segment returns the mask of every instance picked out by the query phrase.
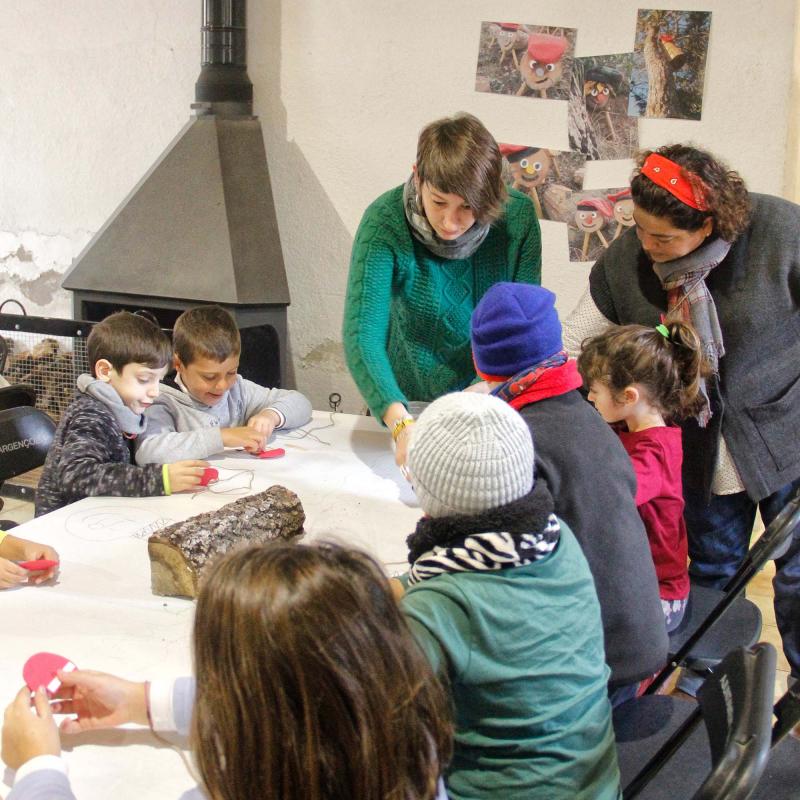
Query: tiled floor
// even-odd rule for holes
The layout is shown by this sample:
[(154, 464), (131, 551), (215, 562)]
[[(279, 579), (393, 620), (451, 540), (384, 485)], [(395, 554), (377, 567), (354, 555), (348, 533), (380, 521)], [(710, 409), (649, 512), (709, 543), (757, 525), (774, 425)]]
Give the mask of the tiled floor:
[[(761, 640), (769, 642), (774, 645), (778, 653), (778, 669), (775, 693), (776, 698), (783, 694), (786, 690), (789, 666), (783, 653), (781, 640), (775, 621), (773, 603), (772, 577), (774, 576), (774, 564), (770, 562), (751, 582), (746, 589), (746, 596), (759, 606), (763, 617), (763, 626)], [(33, 518), (33, 503), (15, 499), (5, 499), (4, 507), (0, 512), (0, 519), (22, 523)], [(754, 538), (761, 534), (757, 531)]]

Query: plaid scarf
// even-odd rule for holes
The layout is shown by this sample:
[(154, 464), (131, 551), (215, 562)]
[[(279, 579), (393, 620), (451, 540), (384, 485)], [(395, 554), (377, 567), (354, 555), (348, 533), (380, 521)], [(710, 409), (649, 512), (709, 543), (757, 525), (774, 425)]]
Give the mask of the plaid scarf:
[(475, 252), (485, 239), (491, 226), (487, 224), (482, 225), (476, 222), (465, 232), (455, 240), (443, 240), (435, 232), (430, 225), (420, 204), (412, 175), (404, 185), (403, 194), (403, 199), (406, 218), (413, 236), (435, 255), (442, 258), (456, 260), (468, 258)]
[(538, 482), (530, 494), (508, 504), (473, 515), (458, 515), (436, 518), (425, 517), (419, 521), (416, 531), (408, 537), (409, 560), (412, 564), (409, 574), (409, 585), (447, 573), (474, 571), (493, 571), (527, 565), (548, 555), (556, 548), (560, 538), (560, 525), (553, 511), (553, 499), (543, 482)]
[(491, 392), (518, 410), (536, 401), (563, 394), (580, 387), (583, 383), (574, 361), (569, 361), (566, 351), (560, 352), (537, 364), (523, 369)]
[[(723, 339), (715, 304), (705, 282), (709, 273), (725, 259), (732, 244), (716, 237), (682, 258), (667, 262), (653, 262), (653, 268), (667, 294), (667, 319), (676, 319), (691, 323), (697, 332), (700, 339), (705, 359), (715, 375), (719, 370), (719, 360), (725, 353)], [(711, 414), (705, 382), (701, 386), (701, 391), (706, 401), (705, 407), (698, 415), (698, 421), (702, 428), (707, 425)]]

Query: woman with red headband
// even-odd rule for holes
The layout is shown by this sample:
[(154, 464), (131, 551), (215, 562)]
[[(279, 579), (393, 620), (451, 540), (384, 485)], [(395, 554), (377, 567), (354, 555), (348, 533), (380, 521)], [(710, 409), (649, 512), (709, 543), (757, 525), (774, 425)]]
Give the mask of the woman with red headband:
[[(692, 580), (720, 588), (738, 567), (747, 552), (757, 506), (766, 526), (800, 486), (800, 207), (777, 197), (748, 193), (741, 177), (708, 153), (680, 144), (641, 153), (631, 183), (636, 227), (617, 238), (591, 268), (589, 288), (565, 324), (563, 341), (572, 354), (579, 353), (583, 339), (601, 332), (610, 325), (642, 324), (655, 326), (665, 318), (689, 321), (699, 334), (711, 375), (705, 380), (706, 407), (683, 425), (684, 458), (683, 480)], [(793, 678), (800, 679), (800, 529), (786, 554), (776, 560), (775, 613)]]

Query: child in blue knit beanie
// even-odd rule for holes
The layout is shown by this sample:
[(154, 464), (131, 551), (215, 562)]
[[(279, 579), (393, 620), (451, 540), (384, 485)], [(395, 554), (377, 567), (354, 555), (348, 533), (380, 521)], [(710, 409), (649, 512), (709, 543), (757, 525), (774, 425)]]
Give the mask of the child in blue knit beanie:
[(485, 379), (483, 387), (519, 411), (536, 441), (536, 479), (546, 483), (554, 498), (555, 513), (571, 527), (588, 561), (601, 606), (607, 663), (611, 669), (609, 691), (614, 705), (632, 694), (639, 683), (666, 663), (667, 645), (656, 577), (644, 527), (636, 507), (636, 481), (629, 459), (619, 440), (577, 390), (583, 384), (575, 363), (564, 351), (554, 294), (543, 287), (500, 282), (489, 289), (474, 310), (471, 323), (473, 357), (478, 374)]
[(494, 397), (464, 392), (441, 396), (422, 412), (412, 431), (407, 464), (424, 516), (408, 540), (410, 569), (401, 607), (415, 636), (435, 670), (446, 676), (454, 705), (456, 725), (453, 760), (445, 779), (450, 800), (526, 800), (535, 796), (556, 800), (617, 800), (619, 778), (606, 684), (609, 672), (604, 660), (601, 615), (588, 565), (570, 529), (553, 514), (553, 501), (544, 483), (534, 483), (534, 446), (527, 425), (510, 406)]

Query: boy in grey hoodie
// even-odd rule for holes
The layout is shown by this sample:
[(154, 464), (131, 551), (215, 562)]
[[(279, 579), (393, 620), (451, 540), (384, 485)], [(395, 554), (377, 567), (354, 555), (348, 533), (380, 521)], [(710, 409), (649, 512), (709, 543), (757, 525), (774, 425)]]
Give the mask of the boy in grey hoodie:
[(176, 370), (175, 386), (162, 385), (160, 394), (146, 413), (147, 428), (144, 436), (138, 443), (135, 460), (141, 465), (161, 462), (168, 458), (191, 459), (205, 458), (228, 447), (241, 447), (252, 453), (261, 452), (275, 429), (298, 427), (310, 421), (311, 403), (297, 391), (264, 388), (237, 375), (241, 346), (239, 332), (231, 315), (223, 307), (211, 305), (187, 310), (176, 321), (173, 332), (174, 365)]
[(175, 462), (175, 458), (166, 458), (144, 468), (133, 463), (133, 442), (145, 431), (144, 412), (158, 395), (161, 380), (166, 371), (170, 356), (169, 340), (152, 321), (128, 312), (119, 312), (111, 315), (93, 328), (87, 341), (87, 353), (92, 375), (84, 374), (78, 378), (75, 398), (62, 416), (46, 460), (36, 495), (35, 514), (39, 516), (89, 496), (144, 496), (163, 495), (195, 488), (200, 482), (206, 462), (193, 460)]

